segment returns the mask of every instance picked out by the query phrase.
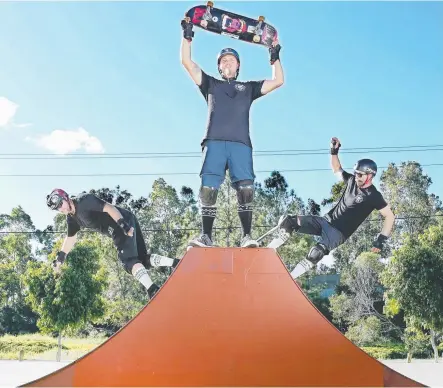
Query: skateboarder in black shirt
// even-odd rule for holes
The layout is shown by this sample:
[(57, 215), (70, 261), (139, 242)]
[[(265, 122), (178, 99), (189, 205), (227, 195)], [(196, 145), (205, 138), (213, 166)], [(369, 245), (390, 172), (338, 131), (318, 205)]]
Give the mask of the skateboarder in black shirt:
[(229, 170), (232, 184), (237, 193), (238, 207), (238, 214), (243, 228), (243, 238), (241, 242), (241, 247), (255, 247), (259, 244), (251, 238), (252, 212), (252, 206), (254, 195), (254, 182), (255, 176), (253, 167), (252, 148), (249, 131), (249, 111), (253, 101), (283, 85), (284, 79), (282, 67), (279, 58), (280, 46), (276, 40), (270, 50), (270, 60), (274, 73), (273, 80), (268, 80), (241, 82), (237, 81), (240, 67), (240, 58), (237, 52), (231, 48), (222, 49), (217, 58), (218, 70), (223, 80), (217, 79), (205, 73), (191, 58), (192, 24), (182, 20), (183, 36), (181, 50), (181, 62), (193, 80), (198, 86), (208, 105), (208, 116), (206, 132), (201, 144), (203, 149), (203, 161), (200, 174), (201, 178), (201, 186), (199, 192), (199, 198), (202, 208), (202, 235), (190, 241), (189, 246), (207, 247), (212, 245), (212, 230), (217, 211), (216, 204), (218, 191), (225, 178), (226, 170)]
[(334, 137), (331, 141), (331, 166), (334, 173), (346, 183), (346, 187), (338, 203), (323, 217), (319, 216), (286, 215), (281, 217), (278, 224), (280, 236), (272, 241), (267, 247), (276, 249), (286, 241), (292, 232), (321, 236), (320, 242), (311, 248), (306, 258), (299, 262), (291, 274), (294, 279), (300, 276), (315, 265), (332, 250), (345, 242), (371, 213), (374, 210), (378, 210), (385, 219), (382, 231), (378, 235), (373, 244), (372, 251), (378, 253), (383, 247), (384, 242), (388, 239), (394, 224), (395, 217), (390, 207), (381, 194), (372, 183), (373, 178), (377, 172), (377, 166), (375, 162), (369, 159), (361, 159), (354, 165), (354, 175), (343, 170), (338, 157), (339, 149), (341, 145), (339, 140)]
[(148, 253), (146, 247), (139, 223), (134, 214), (127, 210), (108, 203), (92, 194), (84, 193), (72, 198), (63, 189), (54, 189), (47, 197), (47, 206), (66, 215), (67, 227), (67, 236), (53, 264), (56, 272), (60, 272), (60, 267), (75, 244), (78, 230), (86, 228), (94, 230), (113, 239), (114, 244), (118, 251), (118, 255), (126, 271), (134, 276), (146, 288), (150, 299), (158, 291), (159, 287), (151, 279), (147, 271), (150, 267), (169, 266), (175, 267), (178, 263), (178, 259), (173, 259), (159, 255)]

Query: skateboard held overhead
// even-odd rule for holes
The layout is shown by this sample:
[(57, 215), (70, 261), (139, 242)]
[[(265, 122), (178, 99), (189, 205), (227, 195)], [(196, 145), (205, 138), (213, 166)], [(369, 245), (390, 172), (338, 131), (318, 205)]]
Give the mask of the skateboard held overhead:
[(257, 20), (252, 18), (240, 15), (224, 10), (218, 8), (214, 8), (212, 1), (208, 1), (207, 5), (202, 5), (194, 6), (185, 13), (185, 18), (194, 25), (208, 31), (250, 43), (263, 45), (270, 48), (272, 44), (277, 38), (277, 30), (272, 26), (264, 21), (264, 16), (260, 16)]

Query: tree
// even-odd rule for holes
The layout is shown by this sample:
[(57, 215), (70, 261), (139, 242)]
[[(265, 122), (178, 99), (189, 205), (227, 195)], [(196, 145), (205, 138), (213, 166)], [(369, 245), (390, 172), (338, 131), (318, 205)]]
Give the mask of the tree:
[(381, 174), (380, 181), (380, 187), (385, 197), (390, 204), (397, 217), (395, 232), (393, 241), (397, 247), (401, 245), (401, 234), (408, 235), (422, 233), (427, 227), (435, 223), (434, 215), (441, 210), (442, 204), (438, 196), (428, 193), (432, 181), (430, 177), (423, 173), (422, 168), (419, 163), (410, 161), (402, 162), (398, 167), (394, 163), (390, 163), (387, 169)]
[[(365, 252), (360, 255), (356, 260), (353, 265), (344, 270), (342, 274), (341, 281), (347, 288), (347, 292), (334, 295), (330, 298), (333, 321), (346, 330), (350, 330), (350, 334), (355, 341), (365, 343), (369, 327), (374, 334), (376, 329), (385, 336), (393, 335), (399, 338), (402, 334), (401, 328), (394, 324), (388, 317), (383, 314), (383, 296), (384, 292), (380, 280), (380, 276), (385, 265), (379, 260), (379, 256), (373, 253)], [(375, 317), (376, 319), (366, 320), (370, 317)], [(357, 335), (362, 335), (363, 337), (359, 339)], [(380, 336), (381, 343), (384, 341)]]
[(443, 276), (443, 225), (440, 221), (437, 225), (432, 225), (423, 233), (417, 236), (409, 236), (405, 238), (405, 244), (394, 252), (393, 256), (382, 276), (383, 282), (388, 289), (387, 298), (394, 301), (404, 313), (407, 320), (413, 323), (413, 327), (428, 330), (436, 361), (438, 360), (437, 339), (443, 331), (443, 284), (441, 280)]
[(25, 271), (27, 262), (35, 260), (32, 254), (32, 232), (35, 228), (29, 215), (19, 206), (11, 210), (11, 214), (0, 214), (0, 230), (5, 233), (0, 235), (0, 334), (5, 333), (15, 334), (33, 332), (37, 331), (36, 322), (36, 315), (25, 302), (25, 288), (22, 283), (21, 276)]
[(387, 342), (387, 338), (384, 335), (382, 324), (382, 322), (377, 316), (372, 315), (370, 316), (361, 318), (352, 324), (349, 328), (346, 334), (346, 337), (358, 346), (370, 346), (379, 345)]
[[(87, 241), (82, 241), (71, 251), (68, 258), (62, 268), (61, 276), (55, 275), (49, 263), (37, 262), (29, 262), (24, 278), (28, 291), (27, 299), (34, 311), (38, 312), (39, 318), (37, 323), (42, 332), (58, 333), (59, 339), (59, 351), (58, 360), (60, 356), (61, 338), (63, 333), (72, 333), (88, 323), (101, 317), (104, 313), (104, 303), (101, 296), (103, 289), (106, 285), (104, 271), (99, 269), (99, 256), (94, 244)], [(51, 259), (55, 259), (55, 252), (51, 255)], [(58, 248), (62, 242), (58, 241)]]

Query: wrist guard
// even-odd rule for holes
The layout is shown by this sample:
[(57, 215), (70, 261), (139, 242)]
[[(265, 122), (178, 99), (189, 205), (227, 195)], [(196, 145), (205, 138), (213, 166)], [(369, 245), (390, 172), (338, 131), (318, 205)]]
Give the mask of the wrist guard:
[(118, 226), (123, 230), (126, 236), (131, 228), (131, 226), (122, 218), (120, 218), (117, 222)]
[(274, 48), (274, 46), (269, 47), (270, 59), (270, 63), (271, 65), (275, 63), (275, 61), (280, 59), (279, 57), (279, 53), (281, 48), (280, 44), (277, 44)]

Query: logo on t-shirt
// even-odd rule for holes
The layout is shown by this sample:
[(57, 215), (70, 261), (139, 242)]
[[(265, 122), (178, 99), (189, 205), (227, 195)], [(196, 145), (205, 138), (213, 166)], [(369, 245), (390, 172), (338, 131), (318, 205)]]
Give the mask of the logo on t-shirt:
[(356, 204), (357, 203), (361, 203), (363, 200), (363, 196), (359, 194), (358, 194), (355, 199)]
[(235, 88), (239, 91), (244, 91), (246, 87), (244, 86), (246, 85), (240, 84), (235, 84)]

